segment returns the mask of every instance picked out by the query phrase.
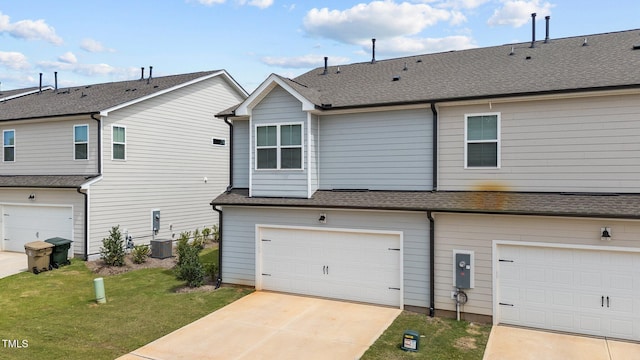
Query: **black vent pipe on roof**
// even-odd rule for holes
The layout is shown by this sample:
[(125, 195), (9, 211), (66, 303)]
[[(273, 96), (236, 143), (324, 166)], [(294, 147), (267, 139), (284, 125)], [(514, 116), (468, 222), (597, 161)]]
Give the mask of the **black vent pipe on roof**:
[(532, 19), (532, 39), (530, 48), (534, 48), (535, 46), (535, 18), (537, 14), (536, 13), (532, 13), (531, 15)]
[(144, 80), (144, 74), (145, 68), (143, 67), (141, 67), (141, 76), (140, 80)]
[(550, 16), (545, 16), (546, 28), (545, 34), (546, 32), (544, 43), (549, 43), (550, 40), (549, 29)]
[(42, 91), (42, 75), (44, 74), (40, 73), (39, 74), (39, 93), (43, 92)]
[(153, 66), (149, 66), (149, 76), (147, 80), (147, 84), (149, 84), (149, 83), (152, 78), (152, 74)]
[(54, 89), (57, 93), (58, 87), (58, 76), (57, 78), (58, 72), (56, 72), (58, 71), (54, 72)]
[(375, 45), (376, 39), (374, 38), (372, 38), (372, 58), (371, 63), (374, 64), (376, 63), (375, 54)]
[(324, 68), (323, 75), (326, 75), (328, 72), (328, 57), (325, 56), (324, 59)]

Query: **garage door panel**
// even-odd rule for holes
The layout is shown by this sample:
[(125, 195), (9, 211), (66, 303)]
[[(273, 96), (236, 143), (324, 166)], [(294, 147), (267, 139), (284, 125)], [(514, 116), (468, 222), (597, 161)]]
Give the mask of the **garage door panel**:
[[(511, 262), (497, 262), (497, 282), (496, 301), (514, 306), (498, 306), (498, 322), (594, 335), (614, 337), (633, 340), (640, 340), (640, 283), (633, 266), (640, 263), (640, 253), (603, 250), (535, 247), (531, 246), (501, 245), (498, 249), (498, 259), (514, 260)], [(547, 263), (542, 262), (545, 253)]]
[[(390, 290), (389, 288), (401, 288), (400, 279), (400, 251), (389, 251), (389, 248), (400, 248), (399, 235), (337, 231), (263, 228), (259, 230), (262, 238), (260, 243), (261, 249), (258, 253), (261, 258), (261, 285), (263, 289), (289, 292), (398, 306), (400, 305), (400, 295), (398, 290)], [(297, 264), (293, 268), (276, 265), (279, 263)]]
[(58, 237), (69, 239), (73, 239), (73, 219), (71, 207), (46, 206), (11, 206), (7, 205), (2, 207), (3, 217), (4, 234), (3, 249), (9, 251), (24, 252), (24, 244), (38, 240), (42, 241), (49, 238)]

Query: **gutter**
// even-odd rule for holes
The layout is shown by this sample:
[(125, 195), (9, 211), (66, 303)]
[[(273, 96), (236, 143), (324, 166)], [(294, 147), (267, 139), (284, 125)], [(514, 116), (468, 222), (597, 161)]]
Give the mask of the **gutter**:
[(429, 258), (430, 270), (429, 275), (430, 293), (429, 316), (434, 318), (435, 314), (435, 256), (434, 252), (435, 248), (435, 222), (431, 211), (427, 211), (427, 215), (429, 222), (429, 229), (430, 233), (429, 238)]
[(223, 235), (223, 213), (221, 209), (219, 209), (214, 205), (212, 205), (212, 209), (218, 213), (219, 217), (219, 240), (218, 271), (218, 276), (215, 289), (217, 289), (221, 286), (222, 282), (222, 257)]

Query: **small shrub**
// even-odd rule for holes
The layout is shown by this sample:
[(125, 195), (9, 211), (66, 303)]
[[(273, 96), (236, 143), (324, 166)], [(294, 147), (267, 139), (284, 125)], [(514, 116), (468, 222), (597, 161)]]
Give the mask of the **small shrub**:
[(198, 287), (203, 285), (205, 272), (202, 264), (200, 261), (199, 256), (200, 248), (192, 245), (188, 245), (184, 248), (180, 266), (177, 269), (176, 277), (181, 280), (186, 280), (188, 287)]
[(200, 248), (201, 250), (204, 249), (205, 241), (205, 239), (202, 233), (200, 233), (199, 229), (195, 229), (195, 231), (193, 233), (193, 237), (192, 246), (194, 246)]
[(215, 242), (219, 242), (220, 240), (220, 235), (219, 226), (216, 224), (214, 224), (212, 228), (213, 241)]
[(205, 227), (204, 227), (202, 231), (202, 235), (205, 241), (210, 239), (211, 237), (212, 232), (211, 228)]
[[(186, 231), (188, 232), (183, 232), (181, 233), (177, 242), (176, 249), (178, 257), (177, 262), (177, 268), (181, 265), (183, 260), (185, 256), (186, 249), (190, 246), (189, 244), (190, 232)], [(182, 279), (178, 278), (180, 279), (178, 280), (184, 280)]]
[(208, 276), (214, 283), (217, 279), (218, 268), (216, 264), (214, 263), (207, 263), (205, 264), (204, 265), (204, 271), (207, 277)]
[(100, 248), (100, 257), (104, 260), (107, 265), (112, 266), (123, 266), (125, 257), (124, 240), (118, 226), (113, 226), (110, 232), (110, 236), (102, 240), (104, 246)]
[(149, 245), (135, 245), (131, 253), (133, 260), (134, 263), (139, 264), (145, 263), (149, 254), (150, 250)]

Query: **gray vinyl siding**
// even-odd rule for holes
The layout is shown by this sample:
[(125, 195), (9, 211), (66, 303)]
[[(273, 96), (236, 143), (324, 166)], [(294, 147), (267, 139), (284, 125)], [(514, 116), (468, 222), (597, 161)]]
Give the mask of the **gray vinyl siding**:
[[(581, 192), (609, 192), (632, 193), (640, 192), (639, 176), (640, 164), (640, 95), (619, 95), (538, 101), (500, 103), (440, 108), (439, 135), (439, 190), (452, 190), (501, 189), (511, 191)], [(501, 116), (501, 167), (497, 169), (464, 169), (464, 114), (499, 112)]]
[[(104, 168), (104, 178), (90, 187), (91, 212), (90, 217), (90, 254), (98, 253), (103, 238), (107, 236), (110, 228), (119, 224), (121, 232), (128, 231), (136, 244), (148, 244), (152, 238), (151, 211), (157, 209), (161, 211), (160, 228), (156, 239), (177, 239), (181, 232), (210, 227), (217, 222), (217, 215), (209, 204), (212, 199), (225, 190), (229, 180), (229, 146), (212, 146), (212, 137), (229, 139), (229, 126), (222, 121), (211, 116), (243, 100), (242, 95), (236, 92), (219, 76), (194, 84), (112, 112), (103, 120)], [(111, 160), (112, 147), (111, 140), (113, 123), (126, 127), (126, 160)]]
[(407, 190), (432, 190), (432, 110), (422, 109), (322, 116), (320, 123), (320, 188), (325, 190), (334, 189)]
[[(280, 87), (275, 87), (252, 111), (251, 122), (252, 130), (251, 142), (252, 146), (251, 167), (252, 174), (251, 185), (251, 196), (278, 197), (293, 197), (308, 198), (308, 186), (307, 171), (309, 171), (307, 161), (307, 129), (307, 113), (302, 111), (302, 103)], [(303, 123), (303, 170), (255, 170), (255, 126), (263, 124), (294, 123)]]
[[(627, 220), (577, 219), (572, 218), (520, 216), (474, 215), (436, 213), (435, 218), (435, 279), (435, 308), (455, 311), (455, 303), (450, 297), (450, 292), (454, 290), (452, 277), (453, 267), (453, 249), (475, 251), (475, 288), (467, 290), (468, 300), (462, 311), (492, 316), (493, 287), (492, 244), (495, 240), (612, 247), (638, 247), (637, 235), (640, 231), (640, 222)], [(612, 229), (613, 238), (612, 242), (601, 242), (600, 237), (600, 228), (605, 225)]]
[(309, 197), (317, 190), (319, 189), (319, 163), (318, 158), (320, 153), (319, 144), (319, 117), (315, 115), (311, 115), (310, 119), (309, 130), (310, 128), (309, 146), (308, 148), (310, 153), (308, 167), (308, 171), (310, 175), (309, 187)]
[[(87, 116), (86, 118), (66, 118), (52, 119), (46, 122), (30, 122), (26, 121), (14, 122), (3, 122), (0, 126), (0, 134), (5, 130), (15, 130), (15, 162), (0, 161), (0, 175), (86, 175), (98, 173), (97, 164), (97, 121)], [(89, 150), (88, 160), (74, 160), (74, 125), (88, 125), (89, 142), (88, 146)]]
[[(0, 188), (0, 208), (4, 205), (48, 206), (69, 206), (73, 208), (73, 240), (72, 247), (73, 253), (77, 256), (83, 255), (84, 251), (84, 196), (80, 194), (74, 189), (45, 189), (23, 188)], [(2, 216), (0, 216), (0, 234), (4, 239), (3, 229), (4, 229)], [(32, 201), (26, 199), (33, 193), (36, 195), (36, 199)], [(46, 239), (34, 239), (32, 241)]]
[[(425, 213), (335, 210), (329, 209), (298, 209), (268, 208), (264, 209), (254, 208), (224, 206), (223, 211), (223, 255), (222, 272), (223, 282), (255, 286), (255, 255), (256, 244), (255, 225), (260, 224), (313, 227), (345, 228), (352, 229), (402, 231), (404, 237), (403, 248), (404, 304), (410, 306), (429, 307), (429, 224)], [(318, 214), (326, 213), (328, 221), (325, 225), (318, 223)]]
[(234, 135), (231, 144), (233, 147), (233, 186), (236, 188), (249, 188), (249, 174), (250, 168), (249, 161), (250, 155), (249, 134), (249, 121), (238, 120), (233, 122), (233, 129)]

